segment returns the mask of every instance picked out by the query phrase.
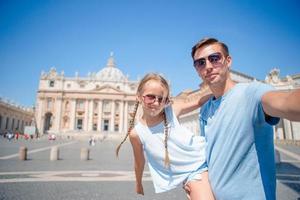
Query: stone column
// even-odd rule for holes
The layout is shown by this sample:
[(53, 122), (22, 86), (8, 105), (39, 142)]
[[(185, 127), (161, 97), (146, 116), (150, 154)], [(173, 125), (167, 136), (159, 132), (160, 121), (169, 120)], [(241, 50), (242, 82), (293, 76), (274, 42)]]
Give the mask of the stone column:
[(115, 101), (113, 100), (111, 101), (112, 105), (111, 108), (111, 112), (110, 127), (110, 131), (113, 132), (114, 132), (114, 125), (115, 121), (114, 123), (115, 119), (114, 121), (115, 117)]
[(286, 119), (283, 119), (284, 126), (283, 126), (285, 130), (284, 131), (286, 135), (286, 139), (291, 140), (293, 139), (291, 131), (291, 128), (290, 121)]
[(9, 118), (10, 117), (6, 114), (3, 121), (4, 124), (3, 127), (4, 130), (7, 130), (8, 126), (5, 125), (9, 122), (7, 122)]
[(88, 120), (88, 131), (92, 131), (93, 129), (93, 122), (94, 108), (94, 101), (92, 100), (90, 100), (89, 105), (89, 110), (88, 117), (89, 115)]
[(98, 118), (97, 127), (97, 131), (101, 132), (102, 130), (101, 131), (102, 125), (102, 108), (103, 104), (101, 103), (104, 101), (100, 100), (98, 102)]
[(124, 110), (125, 108), (124, 113), (124, 128), (126, 132), (128, 129), (128, 101), (125, 101), (125, 103)]
[(291, 134), (293, 140), (297, 140), (296, 133), (294, 130), (293, 121), (289, 121), (290, 126)]
[[(36, 118), (37, 122), (37, 127), (40, 135), (41, 134), (42, 136), (44, 129), (43, 131), (44, 127), (44, 119), (43, 115), (44, 105), (45, 99), (43, 98), (39, 98), (38, 103), (37, 120)], [(23, 125), (24, 127), (24, 122)]]
[(4, 130), (2, 129), (4, 122), (4, 115), (0, 115), (1, 116), (0, 121), (1, 119), (0, 124), (0, 131)]
[(11, 115), (12, 118), (11, 123), (11, 131), (14, 131), (16, 118), (15, 117), (14, 115)]
[[(22, 118), (21, 123), (21, 129), (23, 133), (24, 131), (24, 120)], [(36, 126), (39, 126), (39, 121), (34, 122), (36, 123)], [(4, 129), (4, 128), (3, 127), (3, 129)]]
[(275, 126), (277, 130), (277, 135), (278, 135), (280, 139), (285, 140), (286, 138), (286, 136), (284, 130), (284, 125), (283, 120), (281, 117), (280, 120), (278, 124), (278, 125)]
[(292, 124), (292, 128), (293, 132), (294, 140), (300, 140), (300, 122), (293, 121)]
[(8, 113), (6, 119), (5, 124), (5, 128), (6, 130), (10, 130), (10, 125), (11, 121), (10, 123), (11, 120), (10, 113)]
[(85, 108), (84, 121), (84, 125), (83, 129), (84, 131), (88, 131), (88, 122), (89, 114), (88, 116), (89, 110), (89, 101), (91, 100), (87, 99), (86, 98), (85, 104)]
[(119, 108), (120, 108), (119, 113), (119, 133), (123, 133), (124, 131), (124, 126), (123, 128), (124, 122), (124, 102), (122, 101), (120, 101)]
[(22, 160), (27, 160), (27, 147), (23, 146), (22, 145), (19, 149), (19, 159)]
[(76, 99), (71, 99), (70, 108), (71, 106), (70, 120), (70, 124), (69, 128), (70, 130), (74, 130), (75, 129), (75, 125), (76, 109)]
[(59, 97), (57, 98), (56, 99), (56, 103), (55, 118), (55, 131), (59, 132), (61, 127), (61, 121), (62, 105), (62, 99), (63, 98)]
[(272, 126), (273, 130), (273, 135), (275, 140), (278, 139), (280, 139), (279, 134), (276, 128), (276, 126)]

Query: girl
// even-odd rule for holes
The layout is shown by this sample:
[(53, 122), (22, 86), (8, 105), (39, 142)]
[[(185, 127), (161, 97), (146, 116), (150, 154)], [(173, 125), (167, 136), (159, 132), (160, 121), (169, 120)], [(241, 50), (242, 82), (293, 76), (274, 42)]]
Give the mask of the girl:
[[(130, 122), (129, 129), (126, 136), (116, 150), (117, 156), (121, 146), (129, 136), (133, 149), (135, 164), (136, 186), (136, 193), (144, 195), (142, 183), (142, 179), (145, 162), (144, 151), (146, 155), (149, 168), (156, 193), (164, 192), (183, 184), (187, 185), (190, 190), (188, 196), (191, 200), (206, 199), (214, 199), (208, 179), (207, 166), (205, 160), (205, 138), (196, 136), (187, 129), (180, 125), (177, 118), (181, 115), (189, 112), (201, 106), (209, 97), (209, 95), (205, 96), (200, 99), (188, 102), (176, 100), (170, 106), (169, 101), (169, 86), (166, 80), (161, 75), (150, 73), (145, 76), (140, 82), (137, 91), (137, 101), (135, 105), (133, 116)], [(134, 128), (134, 120), (139, 104), (141, 104), (143, 112), (142, 116)]]

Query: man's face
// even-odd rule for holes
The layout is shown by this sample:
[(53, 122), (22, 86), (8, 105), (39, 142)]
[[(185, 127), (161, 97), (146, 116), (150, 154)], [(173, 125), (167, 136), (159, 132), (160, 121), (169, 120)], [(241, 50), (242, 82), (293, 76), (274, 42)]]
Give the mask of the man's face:
[(229, 67), (231, 64), (231, 57), (229, 56), (225, 56), (225, 55), (222, 48), (219, 44), (213, 44), (211, 45), (207, 45), (197, 49), (194, 55), (194, 65), (196, 70), (198, 74), (202, 79), (202, 80), (210, 86), (223, 86), (228, 78), (229, 78)]

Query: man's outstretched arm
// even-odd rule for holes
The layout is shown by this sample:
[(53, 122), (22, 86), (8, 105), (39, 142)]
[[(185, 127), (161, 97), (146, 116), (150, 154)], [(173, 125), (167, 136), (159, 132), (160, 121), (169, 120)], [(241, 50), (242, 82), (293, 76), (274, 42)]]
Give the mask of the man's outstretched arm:
[(262, 105), (265, 113), (270, 116), (276, 117), (285, 118), (292, 121), (300, 121), (300, 89), (297, 89), (292, 91), (286, 92), (276, 91), (272, 91), (265, 93), (262, 97)]

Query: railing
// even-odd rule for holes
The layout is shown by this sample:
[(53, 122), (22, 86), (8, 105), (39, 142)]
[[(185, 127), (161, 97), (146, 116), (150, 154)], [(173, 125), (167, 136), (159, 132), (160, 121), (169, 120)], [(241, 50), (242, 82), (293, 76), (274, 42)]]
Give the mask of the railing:
[(290, 140), (286, 139), (286, 140), (279, 139), (275, 139), (274, 142), (276, 144), (292, 145), (295, 145), (300, 146), (300, 140)]

